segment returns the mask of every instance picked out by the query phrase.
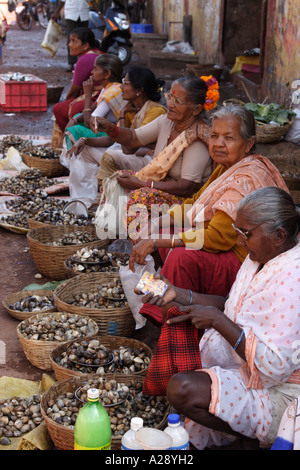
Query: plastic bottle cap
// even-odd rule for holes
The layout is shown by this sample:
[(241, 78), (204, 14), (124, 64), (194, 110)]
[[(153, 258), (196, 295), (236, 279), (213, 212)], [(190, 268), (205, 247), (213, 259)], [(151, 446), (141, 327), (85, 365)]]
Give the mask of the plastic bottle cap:
[(88, 389), (87, 393), (87, 397), (91, 399), (98, 399), (100, 394), (99, 390), (95, 388), (91, 388), (89, 389)]
[(168, 415), (168, 423), (172, 424), (176, 424), (180, 422), (180, 416), (178, 414), (174, 413)]
[(131, 420), (131, 429), (135, 430), (136, 431), (141, 428), (143, 427), (143, 419), (139, 417), (133, 417)]

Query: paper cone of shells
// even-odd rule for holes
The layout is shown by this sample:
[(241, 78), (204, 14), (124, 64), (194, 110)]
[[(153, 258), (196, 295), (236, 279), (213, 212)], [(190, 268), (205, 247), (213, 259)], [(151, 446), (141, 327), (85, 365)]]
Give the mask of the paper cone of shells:
[(29, 362), (36, 367), (43, 370), (52, 370), (52, 365), (50, 361), (50, 354), (52, 350), (60, 344), (64, 343), (76, 338), (92, 336), (98, 332), (98, 327), (96, 323), (87, 316), (83, 316), (72, 314), (65, 312), (54, 312), (46, 314), (40, 314), (34, 315), (21, 322), (17, 328), (17, 334), (25, 355)]
[(66, 276), (64, 265), (64, 261), (81, 247), (87, 246), (91, 247), (96, 245), (106, 247), (108, 246), (108, 240), (99, 240), (96, 234), (96, 230), (94, 226), (90, 225), (82, 227), (76, 226), (53, 226), (38, 228), (30, 230), (26, 236), (34, 263), (39, 272), (46, 277), (57, 280), (64, 280)]
[[(121, 450), (121, 440), (126, 431), (130, 429), (130, 422), (132, 417), (137, 416), (141, 417), (144, 422), (144, 426), (161, 429), (165, 427), (170, 409), (169, 404), (166, 397), (154, 396), (145, 396), (142, 392), (144, 377), (138, 377), (130, 375), (120, 374), (108, 374), (105, 378), (95, 375), (91, 378), (88, 374), (78, 377), (73, 377), (64, 381), (53, 385), (43, 395), (41, 401), (41, 412), (52, 440), (56, 448), (60, 450), (73, 450), (74, 446), (74, 426), (78, 412), (83, 404), (79, 393), (93, 387), (109, 392), (118, 389), (127, 393), (125, 401), (115, 406), (110, 406), (106, 407), (110, 419), (112, 432), (111, 446), (111, 450)], [(66, 407), (68, 411), (65, 412)]]

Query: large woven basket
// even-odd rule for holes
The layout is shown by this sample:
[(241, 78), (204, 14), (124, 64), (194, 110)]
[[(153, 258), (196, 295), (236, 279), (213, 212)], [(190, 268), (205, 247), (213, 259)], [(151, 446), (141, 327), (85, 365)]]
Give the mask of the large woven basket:
[[(117, 349), (121, 346), (134, 349), (134, 348), (141, 349), (145, 352), (150, 359), (152, 359), (152, 351), (150, 347), (144, 343), (138, 340), (130, 338), (117, 336), (103, 336), (95, 335), (89, 338), (90, 340), (94, 339), (98, 339), (99, 341), (110, 349)], [(87, 375), (81, 372), (77, 370), (72, 370), (62, 366), (58, 364), (55, 360), (56, 357), (60, 357), (73, 343), (78, 340), (74, 340), (67, 343), (61, 344), (51, 351), (50, 357), (50, 361), (55, 374), (55, 376), (58, 381), (62, 381), (75, 376), (80, 376)], [(145, 376), (148, 369), (148, 367), (143, 370), (134, 373), (131, 375), (138, 376)], [(94, 373), (87, 374), (92, 375), (97, 371), (96, 367)]]
[[(45, 341), (30, 339), (25, 338), (21, 333), (22, 321), (17, 328), (17, 334), (25, 355), (29, 362), (36, 367), (43, 370), (52, 370), (52, 364), (50, 360), (50, 355), (51, 351), (59, 345), (67, 342), (51, 341)], [(40, 314), (36, 315), (30, 317), (33, 319), (40, 319), (45, 317), (45, 314)], [(94, 331), (98, 332), (98, 326), (92, 319), (91, 321), (94, 327)], [(57, 312), (58, 316), (61, 313)]]
[(55, 177), (63, 176), (66, 172), (66, 168), (60, 163), (59, 159), (42, 158), (22, 153), (22, 158), (23, 162), (29, 167), (38, 168), (42, 173), (42, 175), (50, 178)]
[(94, 291), (100, 286), (111, 280), (119, 279), (119, 274), (115, 273), (87, 273), (72, 278), (60, 284), (54, 291), (54, 301), (59, 311), (64, 311), (84, 315), (88, 315), (95, 320), (99, 327), (99, 335), (112, 335), (130, 337), (133, 333), (135, 329), (135, 320), (129, 307), (118, 308), (102, 309), (81, 307), (70, 304), (75, 294), (88, 293)]
[[(78, 377), (73, 377), (62, 382), (59, 382), (51, 386), (44, 394), (41, 399), (41, 413), (46, 423), (47, 429), (54, 444), (58, 450), (74, 450), (74, 429), (57, 423), (48, 416), (46, 412), (51, 402), (55, 401), (58, 396), (62, 396), (68, 393), (73, 393), (86, 381), (90, 379), (89, 374)], [(113, 379), (128, 386), (133, 383), (142, 384), (144, 380), (144, 377), (138, 377), (130, 375), (120, 374), (109, 374), (106, 378), (109, 380)], [(111, 443), (111, 450), (121, 450), (121, 440), (122, 436), (112, 436)], [(165, 414), (160, 422), (155, 428), (158, 429), (162, 429), (165, 427), (170, 409), (166, 399), (164, 396), (167, 405)]]
[[(9, 305), (19, 302), (25, 298), (29, 296), (37, 295), (42, 297), (45, 296), (49, 297), (53, 299), (53, 291), (44, 289), (39, 290), (24, 290), (10, 295), (4, 299), (2, 303), (4, 307), (9, 314), (11, 316), (21, 321), (26, 319), (29, 317), (37, 314), (37, 312), (24, 312), (16, 310), (9, 308)], [(57, 310), (56, 306), (43, 311), (43, 313), (47, 313), (52, 312)]]
[[(271, 143), (280, 141), (283, 136), (287, 133), (292, 124), (293, 120), (286, 124), (282, 126), (276, 126), (269, 124), (260, 122), (255, 119), (256, 129), (256, 143)], [(236, 104), (242, 106), (246, 103), (240, 100), (234, 99), (229, 99), (224, 101), (223, 104), (225, 106), (232, 104)]]
[(97, 239), (89, 243), (74, 245), (55, 246), (47, 244), (47, 243), (55, 241), (61, 238), (65, 235), (69, 234), (75, 231), (88, 232), (96, 236), (96, 230), (93, 225), (83, 226), (85, 227), (79, 226), (66, 225), (64, 226), (48, 226), (32, 229), (26, 235), (28, 243), (35, 265), (41, 274), (51, 279), (62, 280), (66, 278), (66, 275), (64, 267), (64, 260), (81, 248), (87, 246), (91, 247), (96, 246), (100, 246), (107, 247), (109, 242), (106, 240), (101, 240)]

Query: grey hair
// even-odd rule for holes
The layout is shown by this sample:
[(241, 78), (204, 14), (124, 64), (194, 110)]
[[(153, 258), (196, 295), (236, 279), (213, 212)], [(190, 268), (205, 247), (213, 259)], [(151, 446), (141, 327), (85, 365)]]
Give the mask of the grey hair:
[(300, 209), (295, 203), (291, 195), (282, 189), (277, 187), (265, 187), (254, 191), (243, 198), (239, 203), (237, 207), (238, 212), (242, 211), (244, 216), (246, 216), (249, 223), (254, 225), (263, 224), (263, 228), (267, 234), (271, 234), (277, 229), (281, 227), (285, 230), (289, 239), (295, 241), (297, 238), (300, 228)]
[[(211, 122), (214, 122), (215, 119), (223, 119), (232, 116), (236, 118), (240, 123), (240, 132), (243, 139), (248, 142), (252, 137), (256, 138), (256, 131), (255, 120), (252, 112), (241, 106), (237, 105), (228, 105), (224, 106), (213, 113), (211, 117)], [(253, 151), (253, 147), (251, 150)]]

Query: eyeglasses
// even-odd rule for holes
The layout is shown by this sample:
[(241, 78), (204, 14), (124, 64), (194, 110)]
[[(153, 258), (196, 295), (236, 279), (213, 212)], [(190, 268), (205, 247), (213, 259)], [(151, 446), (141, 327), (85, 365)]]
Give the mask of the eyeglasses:
[(186, 103), (184, 102), (179, 98), (175, 96), (170, 93), (166, 92), (164, 95), (166, 101), (171, 101), (176, 105), (187, 105), (192, 103)]
[(126, 81), (124, 77), (122, 80), (122, 84), (131, 84), (131, 82), (130, 81)]
[(249, 230), (245, 231), (234, 226), (236, 225), (232, 224), (232, 226), (236, 233), (241, 236), (244, 240), (248, 240), (249, 238), (249, 234), (254, 231), (254, 230), (262, 225), (268, 221), (265, 221), (257, 225), (253, 228)]

